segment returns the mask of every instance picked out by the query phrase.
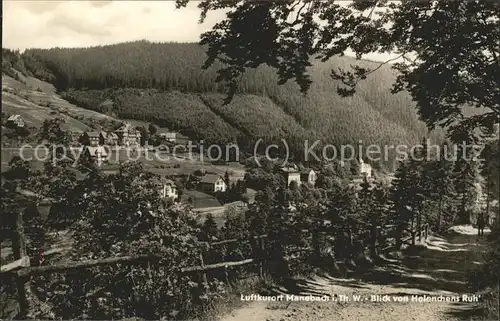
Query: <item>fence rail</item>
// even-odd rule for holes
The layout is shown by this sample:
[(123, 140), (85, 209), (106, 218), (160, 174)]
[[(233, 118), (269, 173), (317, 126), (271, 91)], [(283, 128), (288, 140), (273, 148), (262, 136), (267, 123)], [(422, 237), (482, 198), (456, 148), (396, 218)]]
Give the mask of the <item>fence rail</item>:
[[(105, 266), (119, 264), (132, 265), (155, 262), (160, 262), (164, 257), (153, 254), (104, 258), (104, 259), (69, 262), (50, 265), (30, 266), (30, 259), (26, 251), (26, 240), (21, 212), (16, 213), (15, 227), (12, 237), (12, 249), (14, 261), (1, 266), (1, 274), (9, 273), (14, 277), (18, 295), (18, 299), (20, 312), (19, 316), (27, 316), (30, 307), (28, 298), (31, 294), (29, 283), (32, 276), (41, 275), (58, 272), (63, 272), (100, 266)], [(258, 263), (259, 276), (263, 276), (264, 272), (264, 259), (261, 257), (256, 257), (248, 258), (236, 261), (227, 261), (209, 264), (205, 265), (204, 261), (203, 252), (200, 252), (200, 265), (196, 266), (183, 267), (177, 272), (183, 274), (196, 273), (201, 273), (203, 277), (203, 281), (207, 283), (207, 277), (206, 272), (220, 269), (224, 269), (227, 278), (227, 269), (231, 267), (243, 266), (250, 264)], [(239, 242), (248, 242), (252, 239), (259, 242), (254, 242), (252, 249), (264, 253), (265, 249), (264, 240), (269, 236), (264, 234), (262, 235), (253, 236), (249, 239), (231, 239), (212, 242), (199, 242), (206, 245), (208, 249), (212, 249), (217, 246), (227, 245)], [(415, 244), (416, 236), (427, 239), (429, 231), (429, 225), (424, 223), (419, 230), (411, 231), (411, 235), (400, 240), (402, 244), (412, 239), (412, 244)], [(303, 230), (302, 232), (312, 233), (313, 241), (321, 234), (328, 234), (328, 232), (316, 230), (317, 231)], [(49, 250), (51, 254), (64, 252), (69, 247), (62, 247)], [(386, 251), (398, 245), (392, 244), (379, 250)], [(382, 228), (390, 229), (395, 226), (377, 226), (377, 230), (382, 231)], [(318, 250), (314, 247), (305, 249), (296, 249), (300, 251)], [(352, 243), (352, 236), (349, 231), (349, 237)]]

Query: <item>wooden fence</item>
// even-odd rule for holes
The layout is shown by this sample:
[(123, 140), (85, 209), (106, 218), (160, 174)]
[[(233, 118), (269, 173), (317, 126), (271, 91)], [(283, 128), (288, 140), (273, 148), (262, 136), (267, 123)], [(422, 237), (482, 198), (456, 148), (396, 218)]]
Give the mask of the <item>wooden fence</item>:
[[(31, 293), (29, 282), (33, 276), (42, 275), (58, 272), (63, 272), (100, 266), (107, 266), (116, 264), (135, 265), (147, 262), (157, 262), (164, 258), (158, 255), (153, 254), (130, 256), (115, 257), (96, 260), (88, 260), (77, 262), (71, 262), (49, 265), (31, 266), (29, 257), (26, 250), (26, 241), (21, 211), (16, 214), (15, 226), (12, 238), (12, 250), (14, 258), (13, 262), (1, 266), (0, 274), (11, 274), (15, 282), (15, 286), (17, 290), (19, 307), (19, 316), (23, 317), (27, 316), (30, 309), (30, 301)], [(209, 264), (205, 265), (204, 255), (200, 252), (200, 265), (181, 268), (179, 272), (183, 274), (190, 273), (201, 273), (204, 282), (207, 282), (207, 272), (220, 269), (224, 270), (227, 278), (227, 268), (234, 267), (258, 263), (258, 274), (262, 277), (265, 274), (263, 257), (254, 257), (236, 261), (231, 261)], [(429, 229), (428, 224), (423, 224), (420, 230), (409, 231), (411, 235), (400, 240), (401, 244), (410, 241), (414, 245), (418, 235), (419, 241), (428, 237)], [(208, 249), (218, 246), (233, 244), (239, 242), (252, 240), (232, 239), (213, 242), (204, 242)], [(266, 234), (251, 237), (256, 245), (258, 251), (264, 252)], [(62, 248), (49, 251), (45, 254), (62, 252), (68, 248)], [(395, 243), (378, 250), (383, 252), (395, 247)], [(389, 229), (394, 226), (386, 225), (385, 228)], [(328, 232), (318, 232), (316, 233), (323, 234)], [(302, 232), (310, 232), (307, 229)], [(379, 231), (382, 227), (378, 227)]]

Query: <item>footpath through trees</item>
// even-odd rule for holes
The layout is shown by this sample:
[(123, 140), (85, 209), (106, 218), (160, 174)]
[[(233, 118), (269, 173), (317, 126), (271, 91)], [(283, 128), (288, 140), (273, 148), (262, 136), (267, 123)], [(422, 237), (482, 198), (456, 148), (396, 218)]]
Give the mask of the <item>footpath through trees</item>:
[[(373, 270), (363, 274), (348, 273), (345, 277), (339, 278), (326, 275), (310, 278), (290, 281), (287, 286), (272, 288), (262, 296), (285, 296), (281, 302), (258, 301), (254, 299), (243, 307), (224, 317), (222, 321), (235, 321), (266, 320), (270, 321), (313, 320), (345, 320), (370, 321), (375, 319), (384, 321), (409, 320), (423, 321), (458, 320), (473, 320), (481, 315), (475, 299), (481, 300), (481, 296), (471, 294), (467, 284), (467, 272), (475, 265), (479, 264), (479, 256), (485, 246), (483, 240), (474, 235), (455, 234), (444, 236), (431, 235), (425, 243), (405, 252), (402, 257), (385, 257), (383, 264)], [(335, 298), (326, 302), (312, 301), (308, 302), (291, 300), (291, 295), (304, 298), (310, 295), (317, 298), (324, 297)], [(451, 302), (431, 300), (442, 300), (446, 298)], [(242, 298), (250, 297), (249, 293)]]

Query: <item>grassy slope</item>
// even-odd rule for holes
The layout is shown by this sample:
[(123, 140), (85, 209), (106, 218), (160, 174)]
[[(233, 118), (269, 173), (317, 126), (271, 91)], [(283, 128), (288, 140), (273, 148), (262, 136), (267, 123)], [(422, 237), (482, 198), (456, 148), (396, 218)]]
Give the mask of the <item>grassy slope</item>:
[(25, 77), (19, 74), (24, 83), (14, 79), (8, 75), (2, 74), (2, 108), (4, 113), (11, 114), (19, 114), (24, 118), (28, 125), (38, 127), (47, 119), (52, 119), (56, 117), (62, 117), (66, 122), (66, 129), (73, 131), (86, 131), (90, 127), (74, 117), (80, 117), (100, 119), (104, 118), (115, 119), (104, 114), (78, 107), (61, 98), (60, 96), (56, 94), (55, 89), (52, 85), (32, 77)]
[[(63, 118), (66, 122), (64, 126), (67, 130), (74, 131), (88, 131), (90, 127), (74, 117), (81, 117), (98, 119), (107, 118), (113, 118), (103, 114), (78, 107), (68, 102), (55, 93), (55, 89), (51, 84), (44, 82), (32, 77), (25, 77), (19, 74), (19, 76), (23, 83), (7, 75), (2, 74), (2, 112), (10, 115), (14, 114), (18, 114), (22, 116), (28, 126), (40, 127), (44, 120), (59, 117)], [(19, 154), (19, 147), (8, 148), (4, 147), (1, 154), (1, 170), (5, 170), (8, 163), (12, 157)], [(37, 169), (41, 169), (41, 163), (33, 162), (33, 167)], [(32, 156), (29, 150), (24, 150), (26, 156)], [(39, 157), (45, 157), (41, 151)]]

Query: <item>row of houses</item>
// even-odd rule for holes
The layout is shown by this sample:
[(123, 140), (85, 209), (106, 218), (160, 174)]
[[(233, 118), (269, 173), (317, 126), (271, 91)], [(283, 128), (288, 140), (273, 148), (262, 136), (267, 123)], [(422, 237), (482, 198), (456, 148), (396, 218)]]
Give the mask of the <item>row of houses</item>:
[[(293, 181), (299, 186), (302, 184), (309, 184), (313, 186), (315, 185), (317, 178), (317, 172), (312, 169), (306, 169), (300, 170), (296, 167), (284, 167), (280, 169), (280, 171), (284, 178), (288, 187)], [(228, 188), (227, 184), (222, 176), (214, 174), (207, 174), (202, 177), (199, 183), (199, 189), (206, 193), (210, 193), (225, 192)], [(360, 171), (362, 176), (370, 178), (372, 174), (371, 165), (363, 163), (360, 159)]]
[[(317, 178), (317, 174), (314, 170), (310, 169), (306, 169), (300, 170), (295, 166), (291, 167), (285, 167), (281, 168), (281, 172), (284, 177), (288, 187), (292, 182), (296, 182), (298, 186), (299, 185), (306, 183), (310, 184), (314, 186)], [(366, 164), (362, 159), (359, 159), (360, 166), (359, 170), (361, 177), (372, 178), (372, 168), (370, 164)]]
[[(84, 145), (93, 146), (101, 146), (105, 145), (112, 146), (137, 146), (141, 145), (141, 139), (142, 137), (141, 132), (134, 128), (130, 124), (126, 124), (116, 130), (111, 132), (107, 131), (92, 131), (81, 133), (83, 132), (72, 132), (72, 138), (74, 143), (79, 143), (84, 142)], [(175, 143), (178, 138), (183, 142), (189, 140), (188, 138), (181, 135), (181, 137), (175, 132), (160, 132), (158, 136), (162, 137), (166, 142)]]
[(304, 183), (308, 183), (314, 186), (317, 178), (317, 175), (315, 171), (311, 169), (306, 169), (300, 170), (296, 167), (284, 167), (280, 169), (281, 173), (285, 179), (287, 186), (290, 186), (293, 181), (299, 186)]
[[(314, 185), (318, 176), (314, 170), (310, 169), (299, 171), (295, 168), (282, 168), (281, 172), (283, 175), (288, 186), (294, 181), (299, 185), (304, 183), (308, 183)], [(201, 179), (198, 186), (199, 186), (200, 191), (211, 194), (219, 192), (226, 192), (228, 188), (228, 184), (221, 175), (213, 174), (205, 174)]]
[(105, 145), (114, 146), (136, 146), (140, 145), (141, 139), (141, 133), (137, 130), (131, 127), (130, 124), (126, 124), (121, 127), (113, 132), (99, 131), (91, 131), (82, 133), (76, 132), (72, 133), (73, 141), (77, 141), (84, 144), (89, 146), (94, 147)]

